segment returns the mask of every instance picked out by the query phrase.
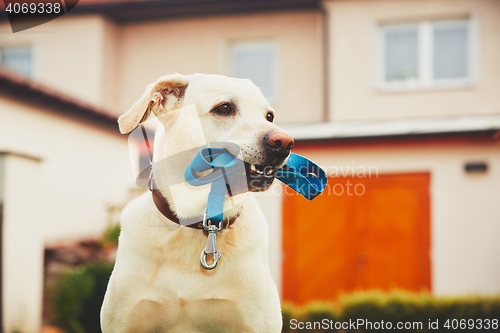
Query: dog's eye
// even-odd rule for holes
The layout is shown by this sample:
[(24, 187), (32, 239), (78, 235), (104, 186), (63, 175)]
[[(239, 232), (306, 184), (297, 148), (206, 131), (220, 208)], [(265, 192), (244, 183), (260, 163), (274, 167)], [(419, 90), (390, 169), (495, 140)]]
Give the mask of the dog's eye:
[(212, 109), (211, 112), (212, 112), (219, 115), (225, 116), (229, 116), (234, 114), (235, 113), (234, 106), (230, 103), (224, 103)]
[(266, 115), (266, 120), (270, 122), (273, 122), (274, 118), (274, 114), (272, 112), (268, 112)]

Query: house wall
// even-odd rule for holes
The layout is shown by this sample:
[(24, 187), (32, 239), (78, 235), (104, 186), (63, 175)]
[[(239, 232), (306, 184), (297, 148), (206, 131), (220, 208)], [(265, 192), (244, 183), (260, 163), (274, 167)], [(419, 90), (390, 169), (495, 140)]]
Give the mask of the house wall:
[(119, 97), (120, 99), (119, 83), (121, 80), (121, 67), (122, 61), (120, 48), (121, 46), (121, 29), (113, 23), (107, 20), (102, 20), (102, 33), (100, 41), (102, 49), (102, 61), (100, 64), (102, 90), (101, 102), (104, 107), (118, 115), (120, 115), (126, 111), (119, 108)]
[[(495, 0), (407, 0), (403, 1), (387, 0), (368, 1), (364, 0), (326, 0), (325, 5), (329, 18), (330, 67), (329, 112), (332, 121), (369, 120), (380, 119), (483, 114), (499, 113), (500, 99), (500, 61), (500, 34), (500, 2)], [(471, 17), (476, 36), (473, 40), (476, 44), (475, 52), (476, 78), (468, 85), (461, 87), (437, 89), (419, 89), (395, 91), (385, 90), (378, 85), (376, 77), (382, 61), (378, 57), (378, 28), (381, 23), (402, 22), (437, 19), (456, 18), (465, 16)]]
[(0, 41), (0, 47), (32, 46), (33, 50), (33, 78), (42, 84), (91, 104), (106, 107), (112, 110), (117, 106), (116, 95), (117, 86), (118, 46), (119, 39), (117, 29), (114, 24), (97, 15), (81, 16), (62, 17), (31, 29), (13, 34), (8, 22), (0, 24), (0, 31), (4, 32)]
[[(118, 115), (124, 113), (140, 96), (147, 85), (161, 76), (176, 72), (187, 74), (198, 72), (231, 75), (229, 48), (233, 42), (272, 40), (278, 43), (277, 96), (272, 102), (278, 113), (277, 122), (318, 122), (324, 118), (323, 49), (323, 29), (321, 13), (307, 11), (213, 17), (149, 22), (119, 26), (98, 15), (74, 16), (69, 15), (23, 32), (3, 34), (0, 46), (19, 46), (32, 45), (34, 49), (34, 78), (43, 84), (92, 104), (105, 107)], [(10, 32), (8, 23), (0, 24), (0, 31)]]
[(42, 235), (44, 231), (44, 223), (48, 217), (40, 216), (43, 209), (43, 203), (40, 199), (44, 194), (42, 187), (42, 165), (40, 160), (31, 157), (12, 154), (2, 154), (4, 164), (3, 193), (5, 200), (4, 205), (3, 234), (2, 244), (3, 250), (3, 309), (4, 327), (8, 333), (17, 330), (23, 332), (38, 332), (41, 322), (43, 286), (43, 279), (33, 277), (43, 276), (43, 256), (44, 244)]
[(89, 123), (58, 115), (44, 108), (40, 109), (3, 97), (0, 101), (0, 110), (2, 110), (2, 121), (0, 125), (0, 150), (35, 157), (41, 160), (41, 185), (43, 189), (40, 201), (44, 203), (39, 215), (45, 217), (44, 223), (43, 237), (46, 242), (63, 239), (96, 235), (103, 229), (105, 222), (105, 203), (121, 203), (128, 197), (129, 191), (134, 184), (128, 146), (127, 137), (107, 129), (103, 129)]
[[(3, 96), (0, 100), (1, 119), (0, 130), (0, 149), (3, 161), (4, 234), (3, 241), (4, 256), (3, 295), (5, 326), (6, 330), (19, 329), (23, 332), (38, 332), (41, 322), (43, 259), (43, 248), (49, 243), (89, 237), (99, 237), (107, 225), (106, 204), (122, 204), (129, 200), (134, 183), (127, 137), (84, 121), (56, 114), (42, 107), (34, 107)], [(133, 145), (130, 153), (137, 153)]]
[(163, 75), (176, 72), (190, 74), (195, 72), (224, 74), (230, 75), (229, 47), (233, 42), (246, 41), (275, 40), (278, 44), (278, 96), (272, 104), (277, 111), (276, 122), (317, 122), (323, 119), (323, 72), (322, 49), (322, 21), (321, 14), (314, 12), (287, 12), (281, 13), (226, 16), (152, 22), (128, 25), (123, 28), (121, 38), (122, 46), (120, 56), (120, 110), (126, 111), (141, 95), (147, 85)]
[[(431, 220), (431, 277), (432, 292), (437, 295), (492, 294), (500, 294), (500, 266), (497, 261), (500, 256), (500, 244), (497, 239), (500, 234), (500, 208), (497, 201), (500, 196), (500, 143), (455, 143), (441, 144), (437, 142), (431, 144), (393, 145), (365, 147), (361, 146), (329, 147), (305, 147), (294, 149), (296, 153), (306, 156), (331, 172), (342, 170), (349, 173), (353, 170), (358, 171), (360, 167), (372, 168), (372, 177), (383, 174), (414, 172), (429, 172), (431, 176), (430, 194)], [(274, 226), (281, 223), (280, 204), (283, 194), (279, 187), (260, 195), (263, 209), (268, 217), (272, 232), (270, 239), (271, 249), (276, 244), (281, 244), (281, 231)], [(489, 166), (489, 170), (484, 174), (470, 174), (464, 172), (464, 163), (484, 160)], [(273, 254), (271, 263), (274, 277), (278, 277), (279, 286), (282, 278), (280, 258)]]

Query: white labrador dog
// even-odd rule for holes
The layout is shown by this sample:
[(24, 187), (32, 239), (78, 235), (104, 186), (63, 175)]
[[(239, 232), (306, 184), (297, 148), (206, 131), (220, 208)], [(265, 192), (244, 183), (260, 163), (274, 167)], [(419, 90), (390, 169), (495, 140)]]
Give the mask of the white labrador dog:
[[(110, 280), (101, 311), (101, 324), (104, 333), (190, 332), (221, 333), (226, 332), (243, 333), (248, 332), (281, 333), (282, 321), (278, 292), (270, 273), (268, 258), (268, 228), (266, 220), (255, 199), (245, 193), (227, 196), (224, 203), (224, 218), (234, 223), (217, 234), (217, 244), (222, 256), (214, 270), (206, 270), (200, 266), (200, 253), (208, 240), (204, 230), (181, 226), (160, 212), (153, 200), (151, 192), (147, 192), (127, 205), (121, 216), (121, 231), (116, 263)], [(144, 94), (118, 121), (121, 133), (131, 132), (153, 112), (161, 123), (155, 137), (153, 175), (163, 200), (177, 218), (201, 217), (206, 209), (210, 186), (194, 187), (185, 183), (184, 171), (198, 149), (191, 149), (215, 142), (228, 142), (227, 149), (244, 161), (249, 191), (262, 191), (268, 188), (274, 179), (274, 171), (284, 165), (293, 145), (293, 139), (273, 122), (274, 112), (259, 89), (249, 80), (230, 78), (218, 75), (195, 74), (187, 76), (177, 74), (163, 77), (148, 86)]]

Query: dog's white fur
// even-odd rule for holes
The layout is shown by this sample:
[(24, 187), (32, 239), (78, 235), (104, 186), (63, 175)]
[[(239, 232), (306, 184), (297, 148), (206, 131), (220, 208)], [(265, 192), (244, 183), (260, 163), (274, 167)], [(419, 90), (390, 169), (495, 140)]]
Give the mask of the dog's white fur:
[[(268, 258), (268, 225), (254, 197), (242, 194), (226, 199), (224, 206), (226, 219), (238, 214), (237, 223), (217, 234), (217, 244), (222, 256), (217, 267), (209, 272), (200, 266), (200, 253), (206, 243), (207, 237), (202, 231), (179, 226), (166, 218), (156, 209), (151, 197), (151, 192), (147, 192), (127, 205), (122, 214), (118, 253), (101, 312), (102, 333), (147, 333), (151, 332), (187, 333), (206, 332), (221, 333), (226, 332), (243, 333), (247, 332), (276, 333), (281, 332), (282, 322), (278, 292), (270, 273)], [(187, 76), (177, 74), (163, 77), (148, 87), (143, 95), (128, 112), (118, 119), (121, 133), (130, 132), (153, 112), (160, 121), (155, 138), (154, 161), (153, 169), (155, 180), (174, 212), (182, 218), (204, 215), (210, 185), (196, 188), (185, 184), (183, 173), (197, 150), (190, 149), (211, 142), (231, 142), (241, 148), (237, 156), (247, 163), (263, 165), (266, 153), (261, 143), (265, 134), (271, 131), (282, 131), (278, 126), (266, 120), (266, 114), (272, 110), (261, 92), (251, 81), (216, 75), (195, 74)], [(235, 116), (221, 116), (209, 111), (222, 101), (230, 101), (238, 107)]]

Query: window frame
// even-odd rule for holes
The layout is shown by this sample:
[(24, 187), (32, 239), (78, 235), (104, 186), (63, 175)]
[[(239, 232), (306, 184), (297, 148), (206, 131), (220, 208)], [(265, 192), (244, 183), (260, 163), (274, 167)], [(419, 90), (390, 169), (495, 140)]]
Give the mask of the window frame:
[[(379, 90), (386, 91), (403, 91), (420, 90), (451, 89), (469, 87), (476, 85), (478, 80), (477, 69), (477, 24), (476, 19), (472, 16), (462, 16), (464, 17), (447, 18), (428, 20), (419, 20), (402, 23), (382, 23), (377, 25), (378, 32), (377, 83), (376, 85)], [(467, 70), (468, 75), (464, 78), (444, 78), (438, 79), (434, 78), (434, 24), (465, 24), (468, 32), (467, 55), (468, 59)], [(386, 80), (386, 33), (387, 29), (395, 30), (407, 28), (412, 26), (417, 27), (418, 39), (418, 80), (398, 81), (391, 82)]]

